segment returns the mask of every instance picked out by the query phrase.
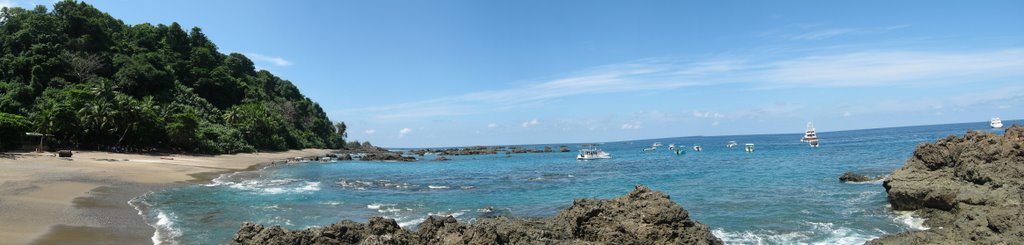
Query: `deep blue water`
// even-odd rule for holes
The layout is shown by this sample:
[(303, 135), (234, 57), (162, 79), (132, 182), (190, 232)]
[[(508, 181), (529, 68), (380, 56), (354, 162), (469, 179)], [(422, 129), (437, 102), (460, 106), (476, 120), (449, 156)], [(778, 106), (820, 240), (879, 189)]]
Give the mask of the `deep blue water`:
[[(149, 223), (158, 229), (153, 241), (188, 244), (227, 243), (243, 222), (249, 221), (292, 228), (303, 228), (334, 223), (342, 219), (365, 221), (374, 215), (396, 219), (401, 225), (412, 228), (428, 215), (453, 215), (463, 221), (471, 221), (481, 214), (479, 209), (489, 207), (518, 216), (549, 216), (570, 205), (574, 198), (609, 198), (626, 193), (639, 183), (667, 193), (697, 220), (712, 227), (716, 235), (728, 243), (751, 244), (804, 243), (857, 244), (885, 234), (920, 228), (920, 220), (904, 213), (894, 213), (887, 205), (881, 183), (841, 184), (837, 179), (845, 170), (880, 176), (902, 166), (917, 144), (936, 140), (952, 134), (961, 135), (969, 129), (989, 130), (987, 122), (959, 124), (891, 128), (819, 133), (821, 148), (811, 148), (799, 141), (802, 133), (767, 135), (689, 137), (606, 143), (601, 148), (612, 154), (613, 159), (576, 161), (575, 152), (451, 157), (452, 161), (436, 162), (429, 154), (424, 161), (409, 163), (385, 162), (344, 162), (329, 164), (312, 163), (269, 167), (264, 170), (223, 175), (210, 184), (189, 186), (147, 194), (132, 201)], [(664, 148), (653, 152), (640, 151), (654, 142), (689, 146), (702, 145), (704, 151), (675, 155)], [(744, 143), (756, 143), (756, 151), (748, 154), (742, 150)], [(731, 139), (741, 145), (731, 149), (723, 146)]]

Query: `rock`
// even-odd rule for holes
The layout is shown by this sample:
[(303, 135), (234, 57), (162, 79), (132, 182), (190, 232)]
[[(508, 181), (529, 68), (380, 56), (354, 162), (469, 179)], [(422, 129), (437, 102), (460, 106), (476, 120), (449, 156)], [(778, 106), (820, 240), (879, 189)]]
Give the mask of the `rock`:
[(926, 231), (907, 232), (884, 236), (868, 243), (873, 244), (914, 244), (935, 243), (958, 244), (1020, 244), (1024, 239), (1024, 154), (1022, 147), (1024, 143), (1024, 127), (1015, 125), (1006, 129), (1003, 136), (980, 131), (969, 131), (962, 137), (949, 136), (934, 143), (919, 145), (903, 167), (893, 172), (889, 179), (882, 183), (888, 194), (888, 200), (894, 210), (914, 210), (926, 220), (925, 225), (933, 228)]
[(841, 182), (867, 182), (880, 180), (884, 178), (884, 176), (869, 177), (867, 176), (851, 172), (845, 172), (842, 176), (838, 177)]
[(504, 217), (479, 218), (474, 224), (462, 224), (450, 216), (442, 217), (432, 216), (424, 220), (415, 232), (400, 228), (394, 220), (376, 217), (369, 220), (367, 225), (346, 220), (329, 226), (293, 231), (275, 226), (268, 228), (258, 224), (245, 223), (233, 238), (232, 244), (722, 244), (721, 240), (713, 236), (708, 226), (690, 219), (687, 211), (673, 201), (664, 193), (653, 191), (643, 186), (638, 186), (627, 195), (611, 199), (579, 199), (553, 217), (541, 219), (525, 219)]
[(387, 152), (385, 153), (369, 153), (361, 157), (360, 160), (365, 161), (395, 161), (408, 162), (412, 162), (417, 161), (415, 157), (400, 155), (402, 154), (394, 153)]
[(339, 155), (338, 156), (338, 160), (344, 161), (349, 160), (353, 160), (353, 156), (352, 158), (351, 154), (341, 154)]
[(434, 160), (439, 161), (446, 161), (451, 160), (443, 156), (439, 156)]

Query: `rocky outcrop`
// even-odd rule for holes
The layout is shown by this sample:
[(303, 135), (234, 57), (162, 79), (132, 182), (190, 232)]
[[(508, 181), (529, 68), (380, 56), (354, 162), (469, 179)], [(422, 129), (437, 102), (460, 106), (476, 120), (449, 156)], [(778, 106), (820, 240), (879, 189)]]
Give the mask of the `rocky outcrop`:
[(429, 217), (419, 225), (415, 232), (400, 228), (394, 220), (381, 218), (371, 218), (367, 224), (344, 221), (323, 227), (292, 231), (275, 226), (270, 227), (249, 223), (244, 224), (234, 237), (232, 244), (722, 244), (721, 240), (713, 236), (708, 226), (690, 219), (686, 210), (670, 200), (668, 195), (638, 185), (635, 190), (626, 195), (611, 199), (578, 199), (568, 208), (563, 210), (553, 217), (542, 219), (525, 219), (505, 217), (483, 218), (472, 224), (462, 224), (452, 217)]
[(910, 232), (885, 236), (870, 242), (872, 244), (912, 244), (933, 243), (956, 244), (1021, 244), (1024, 239), (1024, 151), (1024, 127), (1016, 125), (1006, 129), (1003, 136), (972, 130), (962, 137), (949, 136), (935, 143), (919, 145), (903, 168), (895, 171), (883, 184), (888, 194), (889, 202), (894, 210), (918, 210), (917, 214), (927, 218), (926, 224), (931, 230)]
[(406, 156), (401, 155), (403, 154), (387, 152), (382, 153), (370, 153), (366, 154), (359, 158), (362, 161), (395, 161), (408, 162), (412, 162), (416, 161), (416, 157)]
[(864, 175), (851, 172), (845, 172), (842, 176), (838, 177), (841, 182), (869, 182), (881, 180), (885, 177), (883, 176), (879, 176), (871, 177)]

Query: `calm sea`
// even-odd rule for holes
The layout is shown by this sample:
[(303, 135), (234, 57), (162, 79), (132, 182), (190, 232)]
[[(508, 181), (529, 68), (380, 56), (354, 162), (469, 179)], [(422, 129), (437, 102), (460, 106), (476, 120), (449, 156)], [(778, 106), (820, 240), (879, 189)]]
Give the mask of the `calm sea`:
[[(896, 213), (887, 206), (884, 190), (880, 183), (844, 184), (836, 179), (846, 170), (872, 175), (884, 175), (902, 166), (917, 144), (934, 141), (952, 134), (961, 135), (969, 129), (987, 130), (1001, 134), (1002, 130), (991, 130), (986, 122), (819, 133), (821, 148), (810, 148), (799, 140), (802, 134), (688, 137), (604, 143), (600, 148), (612, 154), (613, 159), (577, 161), (574, 157), (579, 146), (570, 145), (574, 152), (450, 157), (450, 161), (436, 162), (433, 155), (414, 163), (380, 162), (342, 162), (330, 164), (311, 163), (269, 167), (263, 170), (222, 175), (211, 184), (194, 185), (147, 194), (132, 201), (149, 224), (157, 228), (155, 243), (208, 244), (227, 243), (243, 222), (249, 221), (298, 229), (334, 223), (343, 219), (362, 221), (374, 216), (394, 218), (404, 227), (413, 228), (428, 215), (453, 215), (461, 221), (471, 221), (480, 216), (482, 208), (491, 207), (498, 212), (524, 217), (549, 216), (570, 205), (575, 198), (609, 198), (627, 193), (638, 183), (667, 193), (697, 220), (712, 227), (716, 235), (728, 243), (743, 244), (787, 244), (796, 243), (859, 244), (882, 235), (923, 228), (920, 220), (907, 213)], [(673, 143), (685, 146), (701, 145), (704, 151), (677, 155), (664, 148)], [(659, 141), (666, 146), (648, 153), (641, 150)], [(749, 154), (742, 149), (745, 143), (755, 143), (756, 150)], [(740, 147), (725, 148), (727, 141), (736, 141)]]

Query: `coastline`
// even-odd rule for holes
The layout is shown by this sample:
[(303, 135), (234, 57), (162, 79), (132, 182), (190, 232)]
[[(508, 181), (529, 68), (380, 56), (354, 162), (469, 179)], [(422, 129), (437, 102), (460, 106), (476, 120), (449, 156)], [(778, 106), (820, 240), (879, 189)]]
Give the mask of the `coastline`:
[(306, 149), (267, 153), (248, 153), (210, 156), (176, 155), (164, 156), (83, 151), (74, 153), (72, 160), (65, 160), (55, 157), (50, 153), (29, 153), (8, 155), (0, 160), (0, 221), (0, 239), (11, 244), (64, 244), (70, 242), (78, 244), (94, 244), (109, 243), (150, 244), (155, 229), (148, 225), (128, 201), (149, 192), (189, 184), (208, 182), (223, 173), (256, 170), (277, 160), (328, 154), (331, 150), (325, 149)]

